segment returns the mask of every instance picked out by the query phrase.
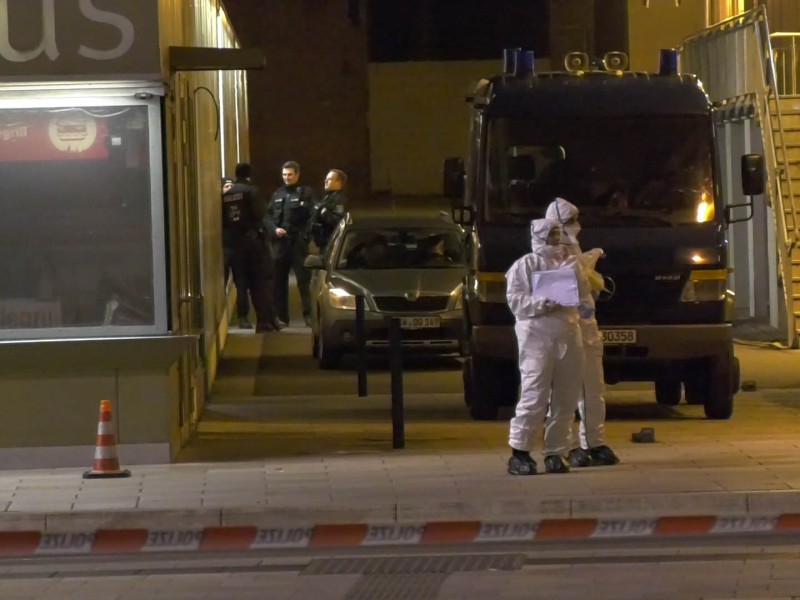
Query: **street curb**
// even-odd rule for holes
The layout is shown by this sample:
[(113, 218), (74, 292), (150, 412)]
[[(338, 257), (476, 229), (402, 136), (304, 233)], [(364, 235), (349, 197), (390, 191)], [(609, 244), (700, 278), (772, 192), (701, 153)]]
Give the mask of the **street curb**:
[(289, 527), (221, 526), (164, 529), (154, 528), (127, 528), (64, 532), (23, 530), (0, 532), (0, 557), (137, 553), (146, 552), (238, 551), (283, 549), (312, 549), (346, 547), (427, 546), (449, 544), (556, 541), (622, 538), (644, 538), (800, 531), (800, 512), (776, 515), (717, 516), (705, 515), (626, 519), (549, 519), (525, 521), (434, 521), (423, 523), (337, 523)]

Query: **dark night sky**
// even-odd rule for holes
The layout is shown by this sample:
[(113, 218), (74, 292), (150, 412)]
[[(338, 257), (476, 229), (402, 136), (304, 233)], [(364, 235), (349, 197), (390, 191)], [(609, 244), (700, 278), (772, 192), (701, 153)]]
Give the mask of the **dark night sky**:
[(446, 60), (489, 59), (501, 56), (502, 49), (508, 47), (521, 47), (534, 50), (536, 57), (548, 56), (548, 17), (546, 0), (368, 0), (369, 20), (370, 60), (376, 62), (420, 60)]

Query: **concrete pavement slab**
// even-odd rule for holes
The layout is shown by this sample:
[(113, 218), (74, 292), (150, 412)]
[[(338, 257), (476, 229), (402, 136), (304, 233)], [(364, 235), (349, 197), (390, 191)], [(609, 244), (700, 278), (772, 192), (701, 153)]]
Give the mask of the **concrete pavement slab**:
[[(746, 377), (758, 377), (758, 392), (741, 392), (731, 421), (706, 421), (699, 406), (659, 407), (652, 402), (651, 390), (628, 386), (610, 387), (607, 437), (622, 459), (621, 465), (524, 478), (506, 475), (507, 423), (474, 423), (465, 416), (460, 394), (444, 392), (446, 381), (419, 380), (409, 373), (406, 397), (406, 450), (392, 450), (385, 373), (370, 380), (374, 393), (366, 400), (336, 388), (324, 410), (311, 414), (321, 399), (308, 395), (291, 396), (280, 380), (270, 396), (262, 373), (237, 371), (220, 385), (247, 391), (213, 397), (196, 437), (179, 464), (134, 466), (128, 479), (83, 480), (81, 468), (0, 472), (0, 534), (0, 550), (14, 544), (32, 551), (94, 551), (95, 541), (99, 548), (201, 549), (204, 544), (241, 548), (334, 543), (427, 543), (433, 540), (551, 539), (555, 536), (654, 535), (664, 531), (691, 533), (800, 529), (800, 392), (800, 353), (748, 346), (736, 348)], [(229, 350), (237, 360), (278, 351), (242, 334), (232, 337)], [(633, 444), (630, 433), (648, 425), (656, 429), (655, 444)], [(326, 374), (325, 385), (335, 387), (343, 376)], [(131, 535), (125, 543), (108, 535), (125, 530)]]

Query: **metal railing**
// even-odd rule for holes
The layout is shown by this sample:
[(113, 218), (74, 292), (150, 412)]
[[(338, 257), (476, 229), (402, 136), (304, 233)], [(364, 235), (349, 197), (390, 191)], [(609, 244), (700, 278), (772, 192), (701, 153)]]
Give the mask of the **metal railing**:
[(776, 73), (776, 89), (778, 94), (783, 96), (800, 94), (800, 33), (777, 32), (770, 35), (772, 50), (773, 61)]
[[(792, 271), (791, 253), (800, 238), (794, 192), (789, 171), (788, 155), (779, 95), (790, 89), (796, 89), (797, 56), (796, 52), (797, 40), (792, 36), (769, 34), (766, 6), (760, 5), (755, 9), (728, 19), (685, 39), (681, 49), (682, 71), (695, 73), (699, 76), (710, 99), (718, 107), (740, 106), (744, 103), (753, 106), (760, 124), (767, 174), (766, 200), (772, 205), (779, 246), (779, 264), (783, 285), (784, 304), (789, 315), (786, 336), (791, 345), (797, 337), (793, 315)], [(772, 38), (781, 40), (780, 53), (774, 55), (771, 43)], [(793, 227), (791, 236), (786, 223), (787, 214)], [(776, 68), (776, 56), (780, 58), (780, 80)], [(782, 180), (787, 188), (784, 195), (781, 184)], [(780, 137), (780, 144), (776, 139), (776, 132)], [(783, 46), (787, 36), (789, 44)]]

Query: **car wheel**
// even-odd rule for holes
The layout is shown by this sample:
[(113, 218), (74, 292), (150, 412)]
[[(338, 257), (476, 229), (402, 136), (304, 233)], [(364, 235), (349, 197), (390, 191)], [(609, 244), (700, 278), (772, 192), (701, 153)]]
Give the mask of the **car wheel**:
[(319, 360), (319, 336), (313, 332), (311, 338), (311, 343), (312, 347), (311, 349), (312, 353), (312, 357)]
[[(655, 391), (656, 401), (659, 405), (670, 406), (674, 406), (680, 403), (682, 392), (680, 379), (668, 378), (655, 380)], [(688, 387), (687, 389), (687, 398), (688, 396)]]
[[(317, 322), (317, 327), (316, 331), (312, 328), (311, 342), (311, 346), (312, 357), (319, 360), (319, 335), (315, 332), (320, 330), (319, 318)], [(319, 309), (317, 313), (319, 316)]]
[(327, 343), (326, 342), (324, 334), (320, 333), (318, 337), (318, 351), (319, 367), (322, 369), (334, 369), (338, 367), (340, 363), (342, 355), (341, 351)]

